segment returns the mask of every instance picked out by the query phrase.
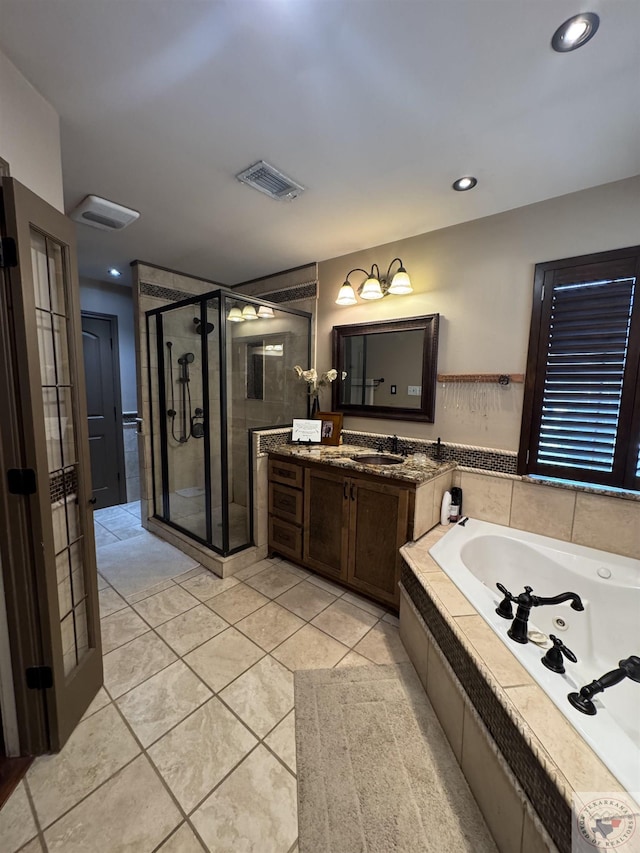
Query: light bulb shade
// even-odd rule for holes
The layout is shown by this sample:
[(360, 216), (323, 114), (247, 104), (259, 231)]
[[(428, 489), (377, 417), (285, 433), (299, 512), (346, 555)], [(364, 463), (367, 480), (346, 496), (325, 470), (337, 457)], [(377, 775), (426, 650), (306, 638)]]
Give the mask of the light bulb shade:
[(273, 319), (275, 315), (272, 308), (268, 306), (261, 305), (258, 309), (257, 314), (258, 317), (264, 319)]
[(356, 295), (351, 285), (346, 281), (341, 287), (338, 296), (336, 300), (336, 304), (341, 305), (353, 305), (357, 303)]
[(250, 321), (254, 321), (258, 319), (258, 317), (255, 306), (250, 304), (248, 304), (243, 307), (242, 312), (242, 317), (246, 320)]
[(370, 276), (364, 283), (360, 292), (361, 299), (371, 300), (380, 299), (384, 295), (381, 288), (380, 281), (374, 276)]
[(413, 292), (413, 290), (409, 276), (405, 269), (402, 266), (394, 276), (389, 287), (388, 292), (395, 295), (405, 295)]
[(242, 313), (239, 307), (235, 306), (230, 309), (228, 316), (228, 320), (231, 322), (244, 322), (245, 318)]

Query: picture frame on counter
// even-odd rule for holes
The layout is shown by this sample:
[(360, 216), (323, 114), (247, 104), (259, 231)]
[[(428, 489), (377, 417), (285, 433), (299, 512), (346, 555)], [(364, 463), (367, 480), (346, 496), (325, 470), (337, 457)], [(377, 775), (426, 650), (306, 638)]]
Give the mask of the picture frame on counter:
[(315, 418), (322, 422), (321, 431), (321, 445), (337, 446), (340, 444), (341, 434), (343, 423), (343, 414), (336, 412), (317, 412)]

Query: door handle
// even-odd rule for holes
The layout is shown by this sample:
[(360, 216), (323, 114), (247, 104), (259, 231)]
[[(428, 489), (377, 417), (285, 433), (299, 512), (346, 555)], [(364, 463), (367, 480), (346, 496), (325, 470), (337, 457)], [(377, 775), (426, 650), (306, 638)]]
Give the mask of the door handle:
[(90, 505), (94, 505), (97, 503), (97, 499), (96, 497), (92, 497), (88, 502)]
[(347, 481), (344, 481), (343, 488), (343, 498), (346, 499), (348, 498), (348, 488)]
[(350, 489), (350, 496), (352, 501), (355, 501), (354, 488), (355, 488), (353, 483), (352, 482)]

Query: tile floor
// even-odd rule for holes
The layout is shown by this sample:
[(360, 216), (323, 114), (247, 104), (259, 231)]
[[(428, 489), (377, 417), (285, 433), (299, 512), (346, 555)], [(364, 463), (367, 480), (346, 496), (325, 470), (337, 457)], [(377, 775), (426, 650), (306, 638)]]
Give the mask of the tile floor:
[[(198, 566), (141, 592), (122, 596), (100, 576), (105, 684), (61, 753), (37, 759), (0, 814), (0, 847), (4, 853), (197, 853), (297, 853), (297, 824), (293, 676), (295, 669), (388, 663), (407, 659), (393, 614), (285, 561), (277, 559), (260, 562), (223, 581)], [(131, 539), (132, 552), (142, 529), (135, 519), (136, 503), (95, 513), (98, 549), (121, 539)]]

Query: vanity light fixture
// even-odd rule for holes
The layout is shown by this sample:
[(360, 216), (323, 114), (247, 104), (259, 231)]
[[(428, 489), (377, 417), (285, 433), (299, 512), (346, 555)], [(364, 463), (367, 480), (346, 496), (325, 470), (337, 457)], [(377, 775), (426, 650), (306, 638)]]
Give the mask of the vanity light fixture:
[(235, 323), (242, 322), (246, 321), (240, 309), (237, 305), (231, 308), (228, 315), (228, 320)]
[(259, 319), (256, 310), (255, 306), (251, 304), (248, 304), (243, 307), (242, 312), (242, 316), (244, 320), (250, 321), (254, 321)]
[[(361, 299), (368, 300), (379, 300), (388, 294), (399, 295), (411, 294), (413, 290), (409, 276), (400, 258), (394, 258), (389, 265), (386, 275), (381, 277), (378, 265), (374, 263), (369, 272), (361, 268), (354, 268), (347, 275), (336, 300), (337, 305), (352, 305), (357, 304), (356, 294), (349, 280), (350, 275), (359, 271), (367, 277), (358, 288), (357, 292)], [(392, 267), (397, 262), (400, 266), (392, 277), (391, 275)]]
[(557, 52), (569, 52), (581, 47), (585, 44), (594, 36), (598, 29), (599, 25), (599, 16), (594, 13), (581, 13), (568, 19), (557, 29), (552, 38), (551, 43), (552, 48)]
[(458, 179), (452, 184), (452, 188), (456, 191), (460, 192), (469, 190), (474, 188), (478, 183), (476, 178), (472, 176), (465, 176)]
[(257, 314), (258, 318), (265, 319), (274, 319), (275, 316), (273, 310), (270, 306), (261, 305), (258, 309)]

